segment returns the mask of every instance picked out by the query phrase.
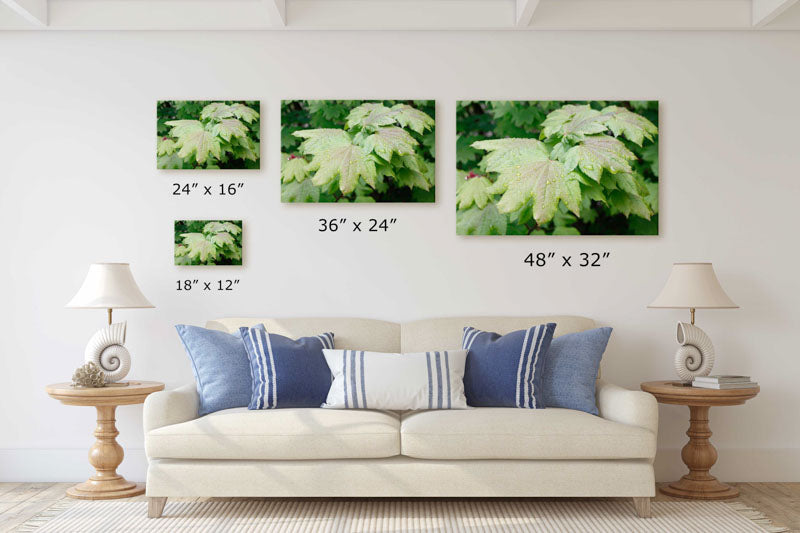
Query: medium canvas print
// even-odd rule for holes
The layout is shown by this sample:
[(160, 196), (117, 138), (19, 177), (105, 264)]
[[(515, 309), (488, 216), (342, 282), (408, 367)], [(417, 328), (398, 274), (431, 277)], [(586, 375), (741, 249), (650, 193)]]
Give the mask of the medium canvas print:
[(174, 225), (174, 264), (179, 266), (196, 265), (210, 266), (215, 265), (242, 265), (242, 248), (243, 225), (241, 220), (175, 220)]
[(435, 102), (431, 100), (291, 100), (281, 102), (281, 141), (282, 149), (281, 172), (281, 202), (433, 202), (435, 198)]
[(157, 102), (157, 169), (260, 169), (260, 101), (179, 101), (172, 100)]
[(457, 106), (457, 234), (463, 235), (658, 235), (659, 145), (659, 105), (657, 101), (458, 101)]

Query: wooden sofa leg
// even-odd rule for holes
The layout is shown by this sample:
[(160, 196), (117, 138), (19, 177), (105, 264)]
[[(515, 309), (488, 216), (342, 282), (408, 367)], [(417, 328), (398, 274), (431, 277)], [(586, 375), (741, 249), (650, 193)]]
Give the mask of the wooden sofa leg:
[(161, 517), (164, 508), (168, 497), (148, 497), (148, 518), (157, 518)]
[(633, 502), (637, 516), (641, 518), (652, 518), (651, 505), (651, 498), (647, 497), (633, 497)]

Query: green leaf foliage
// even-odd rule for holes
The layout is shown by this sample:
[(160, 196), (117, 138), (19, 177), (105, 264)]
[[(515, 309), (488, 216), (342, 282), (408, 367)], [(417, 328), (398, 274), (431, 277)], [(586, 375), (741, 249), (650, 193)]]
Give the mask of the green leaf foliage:
[(159, 101), (157, 107), (157, 167), (163, 169), (260, 169), (260, 128), (259, 101), (242, 102), (230, 101), (207, 102), (201, 101)]
[(434, 101), (327, 101), (284, 101), (281, 107), (282, 123), (281, 144), (284, 151), (281, 167), (282, 202), (399, 202), (434, 201), (434, 156)]
[(197, 220), (191, 221), (181, 220), (174, 223), (175, 242), (174, 247), (175, 265), (242, 265), (242, 221), (209, 221)]
[(459, 234), (562, 235), (657, 234), (658, 227), (658, 102), (556, 101), (466, 101), (457, 103), (457, 229)]

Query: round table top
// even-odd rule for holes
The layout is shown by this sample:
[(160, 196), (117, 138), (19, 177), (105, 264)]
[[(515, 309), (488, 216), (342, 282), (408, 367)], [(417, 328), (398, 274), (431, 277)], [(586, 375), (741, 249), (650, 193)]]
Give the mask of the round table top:
[(753, 398), (760, 392), (760, 386), (742, 389), (709, 389), (687, 386), (683, 386), (680, 381), (653, 381), (641, 383), (641, 390), (653, 394), (659, 403), (693, 406), (722, 406), (743, 404), (748, 400)]
[(107, 405), (126, 405), (143, 403), (146, 397), (151, 393), (163, 390), (165, 387), (164, 383), (149, 381), (132, 381), (110, 384), (104, 387), (95, 388), (81, 387), (74, 387), (68, 382), (52, 384), (46, 387), (46, 392), (52, 397), (68, 405), (94, 406)]

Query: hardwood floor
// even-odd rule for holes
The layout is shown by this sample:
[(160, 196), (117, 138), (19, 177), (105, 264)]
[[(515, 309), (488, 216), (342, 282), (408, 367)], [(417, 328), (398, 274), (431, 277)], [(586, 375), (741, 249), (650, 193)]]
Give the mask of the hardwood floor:
[[(59, 501), (65, 498), (65, 491), (73, 483), (0, 483), (0, 533), (10, 532), (30, 518)], [(774, 525), (788, 527), (793, 533), (800, 533), (800, 483), (733, 483), (741, 492), (740, 497), (736, 500), (763, 512), (773, 521)], [(664, 495), (659, 492), (654, 501), (685, 501)], [(145, 496), (138, 496), (128, 501), (146, 501)]]

